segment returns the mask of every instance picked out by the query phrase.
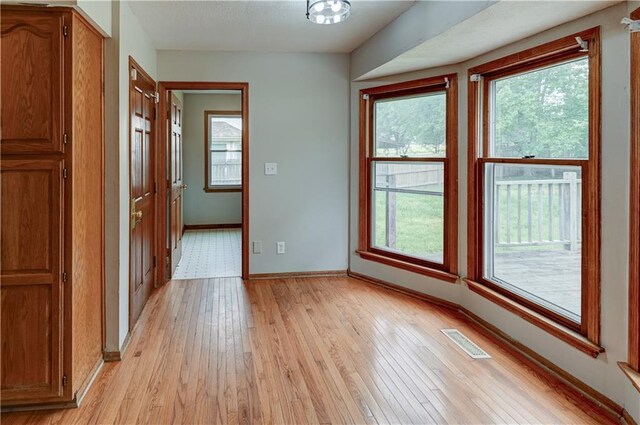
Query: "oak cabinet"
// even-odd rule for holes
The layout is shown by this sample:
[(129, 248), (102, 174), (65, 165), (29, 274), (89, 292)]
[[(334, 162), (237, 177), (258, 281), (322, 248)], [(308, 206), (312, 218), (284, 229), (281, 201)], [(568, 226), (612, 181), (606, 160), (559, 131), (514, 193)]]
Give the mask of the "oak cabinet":
[(0, 217), (1, 378), (0, 398), (3, 409), (28, 405), (68, 406), (75, 404), (102, 363), (103, 333), (103, 245), (103, 37), (73, 9), (3, 6), (1, 10), (0, 73), (0, 179), (1, 186)]

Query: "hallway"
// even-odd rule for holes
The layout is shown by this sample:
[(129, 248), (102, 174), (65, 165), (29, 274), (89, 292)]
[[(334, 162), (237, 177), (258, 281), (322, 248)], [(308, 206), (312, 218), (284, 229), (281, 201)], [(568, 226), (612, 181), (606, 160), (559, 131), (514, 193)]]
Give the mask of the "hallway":
[[(557, 382), (551, 384), (478, 332), (456, 313), (350, 278), (315, 278), (242, 282), (239, 278), (173, 281), (153, 294), (133, 332), (122, 362), (106, 364), (79, 409), (3, 414), (3, 424), (108, 423), (447, 423), (615, 423), (599, 415), (584, 401), (579, 407), (563, 394)], [(492, 359), (472, 360), (441, 333), (439, 329), (456, 327), (489, 353)]]

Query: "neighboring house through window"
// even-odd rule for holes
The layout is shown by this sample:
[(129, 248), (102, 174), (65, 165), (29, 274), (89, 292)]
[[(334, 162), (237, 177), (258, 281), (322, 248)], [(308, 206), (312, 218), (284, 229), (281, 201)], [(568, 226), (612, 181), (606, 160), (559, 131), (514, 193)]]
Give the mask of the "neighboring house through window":
[(206, 128), (205, 135), (205, 191), (240, 191), (242, 186), (242, 113), (238, 111), (205, 111), (205, 124)]

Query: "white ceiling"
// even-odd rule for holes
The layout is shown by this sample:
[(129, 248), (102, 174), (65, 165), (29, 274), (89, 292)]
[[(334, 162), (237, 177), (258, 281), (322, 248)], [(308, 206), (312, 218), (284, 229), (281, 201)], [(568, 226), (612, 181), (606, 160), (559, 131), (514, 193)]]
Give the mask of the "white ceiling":
[(436, 36), (400, 54), (393, 59), (356, 79), (364, 80), (462, 62), (477, 56), (554, 27), (590, 14), (620, 2), (620, 0), (558, 1), (499, 1), (463, 22)]
[(135, 0), (128, 3), (157, 49), (228, 51), (314, 52), (349, 53), (413, 5), (414, 0), (352, 0), (352, 15), (347, 21), (333, 25), (319, 25), (309, 22), (305, 17), (306, 0), (288, 1), (218, 1), (194, 1), (190, 0), (170, 1), (149, 1)]

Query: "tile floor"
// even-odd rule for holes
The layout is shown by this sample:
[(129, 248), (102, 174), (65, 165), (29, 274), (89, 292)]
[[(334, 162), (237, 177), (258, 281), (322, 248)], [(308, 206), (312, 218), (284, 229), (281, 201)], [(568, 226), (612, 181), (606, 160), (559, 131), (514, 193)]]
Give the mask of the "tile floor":
[(182, 257), (172, 279), (194, 279), (220, 277), (234, 277), (241, 276), (241, 229), (222, 229), (220, 230), (190, 230), (185, 232), (182, 243)]

